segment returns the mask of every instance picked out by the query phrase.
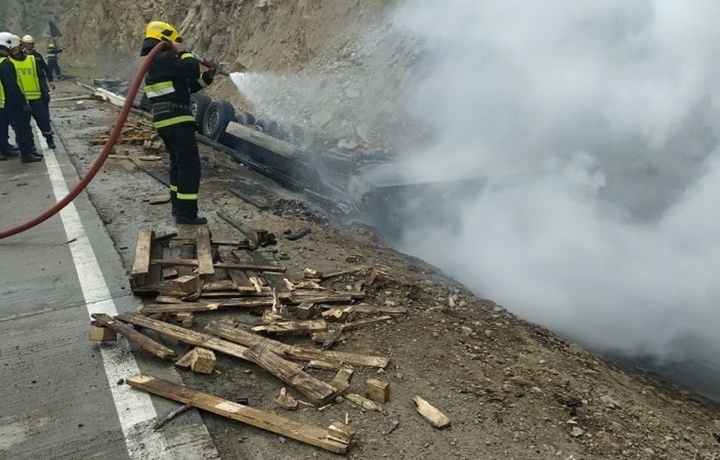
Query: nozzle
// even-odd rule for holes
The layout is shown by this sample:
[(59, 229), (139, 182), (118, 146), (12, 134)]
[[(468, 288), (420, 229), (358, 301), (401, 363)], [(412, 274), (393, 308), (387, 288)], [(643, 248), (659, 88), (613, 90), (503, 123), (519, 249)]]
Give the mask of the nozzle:
[(194, 59), (203, 65), (207, 67), (211, 67), (215, 68), (216, 73), (222, 75), (230, 77), (230, 71), (229, 71), (221, 65), (218, 65), (201, 57), (201, 56), (194, 52), (192, 52)]

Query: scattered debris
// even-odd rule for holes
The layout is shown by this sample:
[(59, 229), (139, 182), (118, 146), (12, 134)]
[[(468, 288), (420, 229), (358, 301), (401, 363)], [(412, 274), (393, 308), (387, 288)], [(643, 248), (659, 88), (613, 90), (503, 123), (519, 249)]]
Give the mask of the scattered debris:
[(419, 396), (412, 398), (416, 405), (418, 413), (435, 427), (440, 429), (448, 427), (451, 425), (450, 420), (441, 412)]
[(154, 430), (157, 430), (161, 428), (167, 423), (176, 417), (184, 413), (193, 407), (191, 405), (184, 404), (179, 407), (171, 411), (164, 417), (156, 422), (153, 427)]

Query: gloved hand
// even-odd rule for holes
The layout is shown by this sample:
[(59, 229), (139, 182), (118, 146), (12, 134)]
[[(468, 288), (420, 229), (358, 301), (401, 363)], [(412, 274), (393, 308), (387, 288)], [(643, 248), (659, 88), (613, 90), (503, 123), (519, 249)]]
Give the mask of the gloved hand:
[(28, 104), (24, 104), (22, 107), (23, 112), (27, 114), (30, 114), (32, 111), (31, 106)]
[(212, 83), (214, 79), (215, 73), (215, 69), (209, 69), (203, 72), (203, 79), (208, 85)]
[(56, 85), (54, 81), (50, 81), (52, 82), (49, 82), (49, 86), (51, 90), (55, 90), (56, 89)]

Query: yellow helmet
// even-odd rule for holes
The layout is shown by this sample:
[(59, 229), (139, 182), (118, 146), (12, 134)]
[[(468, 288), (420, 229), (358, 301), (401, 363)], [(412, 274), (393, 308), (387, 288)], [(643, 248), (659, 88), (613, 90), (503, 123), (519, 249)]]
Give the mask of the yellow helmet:
[(34, 38), (30, 35), (26, 35), (22, 37), (22, 43), (33, 44), (35, 43)]
[(159, 21), (153, 21), (147, 24), (145, 37), (165, 41), (174, 42), (178, 40), (179, 36), (178, 30), (173, 26), (167, 23)]
[(50, 43), (49, 45), (48, 43), (48, 49), (53, 49), (55, 48), (55, 44), (54, 43)]

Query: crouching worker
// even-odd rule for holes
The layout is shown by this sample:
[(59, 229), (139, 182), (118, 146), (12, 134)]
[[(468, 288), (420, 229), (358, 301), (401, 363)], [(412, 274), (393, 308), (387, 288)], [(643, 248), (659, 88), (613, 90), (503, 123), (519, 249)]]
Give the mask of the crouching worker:
[(165, 49), (156, 55), (145, 77), (145, 92), (152, 105), (153, 123), (165, 145), (170, 157), (170, 166), (169, 175), (172, 212), (177, 224), (206, 224), (208, 219), (198, 216), (198, 199), (201, 171), (198, 147), (195, 135), (197, 128), (195, 119), (190, 110), (190, 95), (211, 84), (215, 74), (215, 68), (211, 67), (201, 73), (200, 64), (190, 52), (186, 51), (183, 41), (175, 27), (164, 22), (154, 21), (148, 24), (140, 55), (145, 57), (157, 45), (164, 42)]

